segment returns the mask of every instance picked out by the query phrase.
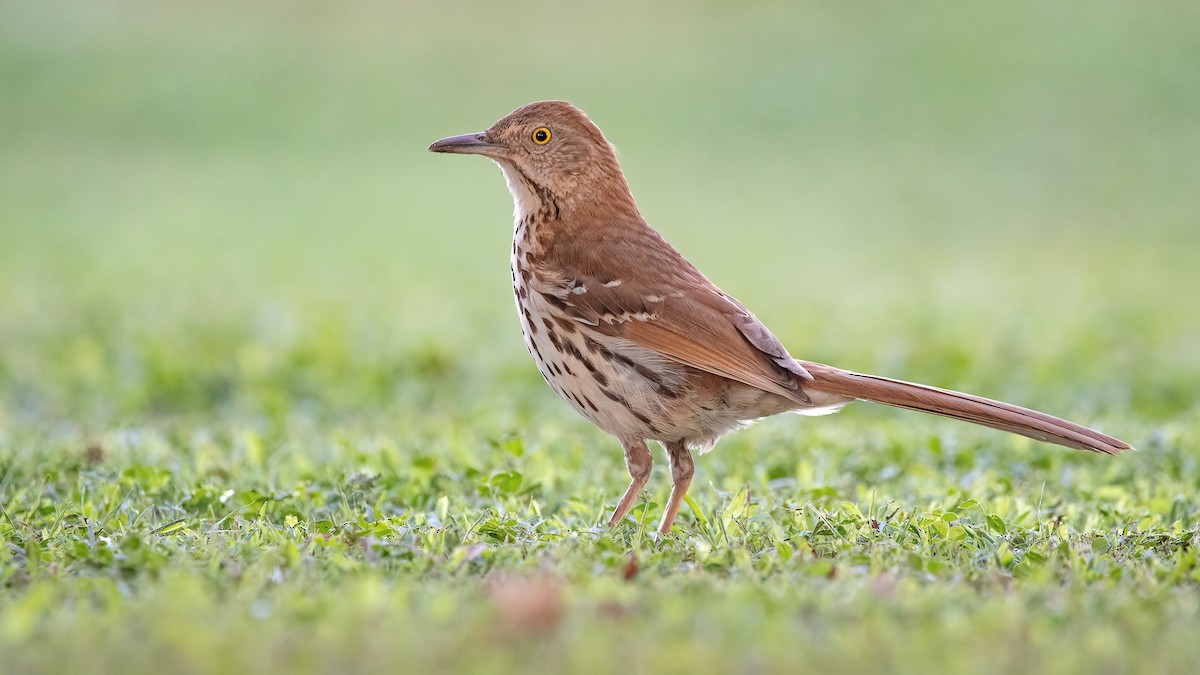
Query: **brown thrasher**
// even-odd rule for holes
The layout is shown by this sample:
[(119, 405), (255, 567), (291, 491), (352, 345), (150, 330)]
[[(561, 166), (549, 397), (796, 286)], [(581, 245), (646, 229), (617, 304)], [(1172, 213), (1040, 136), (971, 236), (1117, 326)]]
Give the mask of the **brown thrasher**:
[(745, 306), (715, 286), (642, 219), (610, 144), (582, 111), (563, 101), (541, 101), (518, 108), (485, 131), (437, 140), (428, 148), (432, 152), (485, 155), (500, 165), (515, 202), (515, 230), (511, 261), (513, 287), (526, 346), (550, 387), (579, 413), (620, 441), (632, 480), (608, 523), (613, 527), (625, 517), (651, 474), (652, 458), (646, 439), (658, 440), (667, 450), (674, 485), (658, 531), (669, 533), (693, 476), (692, 451), (707, 452), (721, 436), (760, 418), (785, 412), (817, 415), (833, 412), (856, 398), (958, 419), (1064, 446), (1113, 455), (1130, 448), (1126, 443), (1088, 428), (1043, 413), (968, 394), (853, 372), (792, 358), (782, 344)]

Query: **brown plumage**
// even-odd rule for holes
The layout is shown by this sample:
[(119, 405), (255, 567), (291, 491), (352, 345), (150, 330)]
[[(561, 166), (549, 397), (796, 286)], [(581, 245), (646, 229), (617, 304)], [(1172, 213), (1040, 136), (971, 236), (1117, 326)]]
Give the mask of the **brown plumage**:
[(709, 449), (722, 434), (777, 413), (826, 414), (857, 398), (949, 417), (1061, 445), (1110, 455), (1131, 448), (1122, 441), (1050, 415), (977, 396), (848, 371), (792, 358), (780, 341), (738, 301), (718, 289), (642, 219), (608, 141), (583, 112), (564, 101), (543, 101), (520, 107), (483, 132), (441, 139), (429, 147), (434, 152), (484, 155), (499, 163), (514, 199), (516, 224), (512, 253), (512, 280), (522, 329), (531, 355), (551, 388), (581, 414), (621, 442), (632, 481), (610, 519), (610, 526), (625, 518), (653, 467), (646, 439), (661, 441), (668, 453), (674, 485), (659, 530), (669, 532), (693, 475), (692, 451)]

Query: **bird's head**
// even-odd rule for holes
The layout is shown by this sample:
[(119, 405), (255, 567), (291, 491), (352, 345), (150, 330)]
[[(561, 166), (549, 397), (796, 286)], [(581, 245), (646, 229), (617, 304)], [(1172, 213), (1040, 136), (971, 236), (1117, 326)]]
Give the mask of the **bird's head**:
[(436, 141), (428, 147), (431, 152), (484, 155), (496, 161), (502, 169), (517, 203), (518, 215), (545, 210), (555, 212), (598, 200), (630, 199), (628, 189), (615, 158), (615, 152), (598, 127), (579, 109), (564, 101), (539, 101), (522, 106), (502, 118), (485, 131), (449, 137)]

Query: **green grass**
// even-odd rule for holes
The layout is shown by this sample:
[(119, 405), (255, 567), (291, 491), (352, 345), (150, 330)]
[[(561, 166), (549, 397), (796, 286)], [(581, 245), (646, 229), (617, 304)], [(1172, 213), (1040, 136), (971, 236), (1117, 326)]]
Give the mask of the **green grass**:
[[(1195, 401), (1200, 388), (1200, 88), (1200, 12), (1185, 6), (1141, 10), (1119, 2), (963, 4), (658, 8), (623, 2), (571, 13), (561, 4), (273, 3), (133, 3), (12, 3), (0, 9), (0, 659), (3, 672), (681, 671), (702, 672), (1192, 672), (1200, 623), (1200, 422)], [(726, 440), (697, 462), (697, 478), (674, 535), (659, 544), (650, 536), (670, 479), (660, 465), (632, 520), (609, 532), (601, 526), (628, 481), (617, 444), (577, 417), (543, 385), (521, 344), (506, 278), (511, 205), (498, 171), (484, 161), (428, 155), (430, 140), (482, 128), (515, 106), (539, 98), (569, 98), (587, 109), (615, 143), (645, 215), (720, 285), (743, 300), (801, 357), (1005, 398), (1095, 425), (1142, 448), (1119, 458), (1094, 457), (935, 418), (859, 404), (834, 417), (773, 419)]]

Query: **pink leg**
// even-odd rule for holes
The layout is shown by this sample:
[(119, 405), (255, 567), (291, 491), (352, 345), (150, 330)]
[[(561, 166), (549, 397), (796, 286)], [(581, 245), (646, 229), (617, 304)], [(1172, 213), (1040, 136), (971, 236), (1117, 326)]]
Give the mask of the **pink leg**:
[(670, 532), (691, 482), (694, 471), (694, 464), (691, 452), (682, 441), (666, 444), (673, 482), (673, 486), (668, 503), (658, 530), (660, 534), (665, 535)]
[(649, 478), (653, 464), (652, 456), (644, 440), (639, 438), (621, 441), (627, 467), (632, 479), (631, 483), (612, 515), (609, 522), (609, 527), (614, 527), (628, 514), (639, 494), (645, 486)]

